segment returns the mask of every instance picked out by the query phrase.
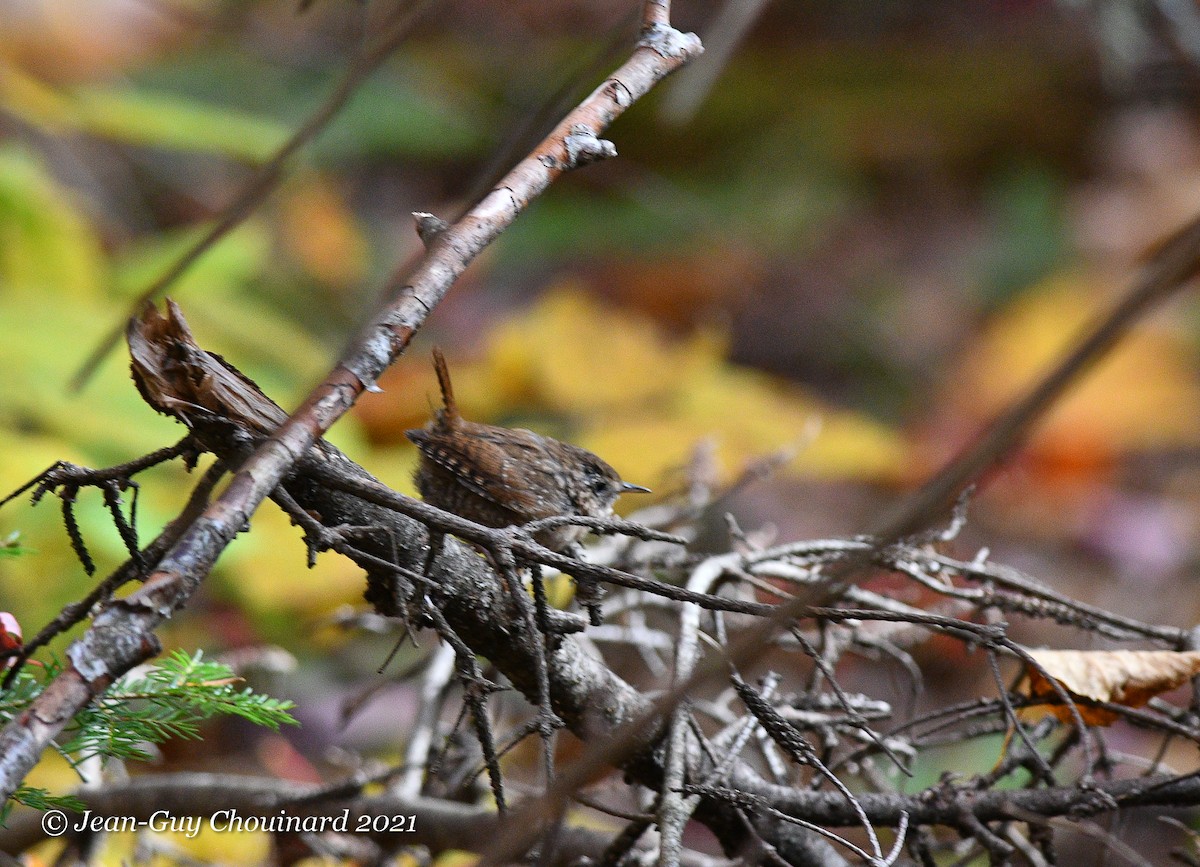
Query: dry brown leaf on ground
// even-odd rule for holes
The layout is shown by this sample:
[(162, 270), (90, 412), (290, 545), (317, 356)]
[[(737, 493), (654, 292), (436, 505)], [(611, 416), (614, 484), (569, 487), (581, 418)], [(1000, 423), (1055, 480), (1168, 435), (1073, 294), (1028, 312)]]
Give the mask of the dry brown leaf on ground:
[[(1059, 695), (1045, 675), (1052, 677), (1073, 696), (1134, 707), (1144, 705), (1152, 697), (1180, 686), (1200, 672), (1200, 652), (1152, 651), (1082, 651), (1041, 649), (1027, 651), (1045, 672), (1029, 668), (1027, 685), (1029, 697), (1058, 703)], [(1107, 726), (1118, 718), (1115, 712), (1080, 706), (1079, 711), (1086, 723)], [(1058, 705), (1047, 710), (1065, 721), (1070, 721), (1069, 710)]]

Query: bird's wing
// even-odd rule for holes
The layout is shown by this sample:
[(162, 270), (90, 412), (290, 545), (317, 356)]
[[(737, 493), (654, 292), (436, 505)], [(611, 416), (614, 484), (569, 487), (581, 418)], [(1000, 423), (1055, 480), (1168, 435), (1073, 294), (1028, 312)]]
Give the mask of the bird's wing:
[(430, 428), (406, 431), (406, 436), (417, 445), (423, 455), (453, 475), (457, 481), (476, 494), (519, 515), (534, 518), (556, 515), (563, 513), (558, 492), (561, 487), (545, 457), (543, 439), (530, 431), (505, 429), (502, 436), (494, 432), (489, 426), (479, 425), (477, 430), (457, 432)]

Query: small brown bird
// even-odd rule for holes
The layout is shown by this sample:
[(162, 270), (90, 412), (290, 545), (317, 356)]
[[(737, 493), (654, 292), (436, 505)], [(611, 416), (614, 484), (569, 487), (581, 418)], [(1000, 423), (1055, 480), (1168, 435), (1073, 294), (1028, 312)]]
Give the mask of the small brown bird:
[[(582, 448), (525, 430), (465, 421), (458, 412), (446, 363), (440, 349), (433, 349), (433, 359), (445, 406), (425, 428), (405, 432), (421, 453), (421, 461), (414, 479), (425, 502), (486, 526), (501, 527), (557, 516), (609, 517), (618, 495), (629, 492), (649, 492), (648, 488), (623, 482), (615, 470), (598, 456)], [(585, 528), (569, 525), (536, 534), (536, 541), (556, 551), (563, 551), (587, 534)]]

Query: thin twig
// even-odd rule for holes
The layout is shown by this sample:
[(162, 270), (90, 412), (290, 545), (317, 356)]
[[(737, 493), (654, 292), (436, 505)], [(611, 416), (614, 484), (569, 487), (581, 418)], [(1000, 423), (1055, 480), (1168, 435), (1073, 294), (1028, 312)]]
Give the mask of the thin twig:
[(435, 738), (446, 689), (454, 670), (455, 653), (450, 644), (442, 644), (434, 650), (421, 682), (419, 710), (409, 735), (405, 751), (405, 769), (393, 787), (393, 792), (402, 797), (414, 797), (420, 795)]
[(69, 390), (78, 391), (84, 387), (104, 359), (118, 345), (124, 334), (126, 321), (146, 304), (162, 297), (194, 264), (253, 213), (278, 185), (290, 158), (326, 128), (364, 82), (399, 47), (431, 4), (433, 0), (404, 0), (400, 7), (380, 26), (378, 35), (351, 62), (342, 78), (326, 99), (268, 160), (256, 169), (229, 203), (223, 208), (207, 231), (137, 295), (122, 318), (91, 352), (70, 380)]

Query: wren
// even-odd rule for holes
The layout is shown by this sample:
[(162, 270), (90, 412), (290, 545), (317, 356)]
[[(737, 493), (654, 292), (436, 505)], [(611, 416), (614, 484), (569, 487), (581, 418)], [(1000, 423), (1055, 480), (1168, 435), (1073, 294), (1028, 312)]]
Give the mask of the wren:
[[(522, 429), (514, 429), (467, 421), (458, 413), (446, 361), (437, 347), (432, 354), (444, 405), (424, 428), (406, 431), (406, 435), (419, 449), (421, 458), (414, 480), (425, 502), (488, 527), (504, 527), (557, 516), (609, 517), (618, 495), (629, 492), (650, 492), (647, 488), (622, 481), (615, 469), (588, 450)], [(588, 533), (585, 527), (566, 525), (534, 534), (536, 542), (562, 553)]]

